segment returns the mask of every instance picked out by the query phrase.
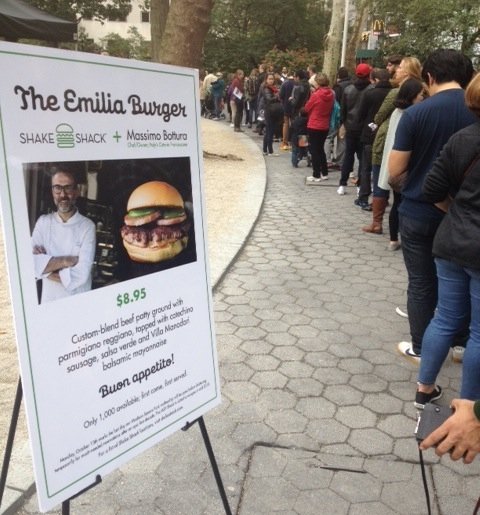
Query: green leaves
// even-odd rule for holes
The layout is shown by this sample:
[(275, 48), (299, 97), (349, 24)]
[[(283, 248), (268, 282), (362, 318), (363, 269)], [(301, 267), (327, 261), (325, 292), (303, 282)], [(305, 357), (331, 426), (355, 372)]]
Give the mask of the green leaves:
[(433, 50), (440, 47), (446, 47), (460, 49), (471, 57), (479, 54), (478, 48), (480, 29), (480, 6), (478, 0), (430, 0), (426, 2), (420, 2), (416, 0), (405, 0), (401, 2), (397, 0), (375, 0), (375, 10), (377, 17), (384, 18), (387, 29), (396, 29), (401, 35), (393, 38), (388, 37), (384, 40), (383, 49), (386, 54), (397, 53), (408, 55), (414, 55), (422, 61)]
[(207, 69), (233, 70), (239, 67), (248, 71), (264, 59), (267, 52), (274, 50), (280, 54), (289, 54), (300, 49), (306, 49), (310, 52), (320, 52), (324, 44), (324, 38), (328, 30), (329, 13), (325, 11), (325, 2), (318, 0), (290, 0), (286, 2), (282, 0), (216, 0), (212, 15), (212, 24), (206, 39), (204, 49), (204, 62)]
[(131, 11), (131, 0), (78, 0), (74, 1), (66, 0), (29, 0), (31, 4), (49, 13), (67, 20), (73, 21), (81, 18), (94, 19), (102, 21), (109, 19), (122, 19)]

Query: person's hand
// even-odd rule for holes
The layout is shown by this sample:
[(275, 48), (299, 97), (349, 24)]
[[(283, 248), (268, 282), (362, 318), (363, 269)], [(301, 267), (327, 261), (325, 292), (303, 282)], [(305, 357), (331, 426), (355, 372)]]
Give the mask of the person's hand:
[(33, 248), (33, 254), (36, 255), (42, 254), (46, 254), (46, 249), (41, 245), (34, 245)]
[(425, 450), (437, 444), (435, 451), (438, 456), (441, 456), (448, 452), (451, 452), (451, 459), (455, 461), (463, 457), (463, 461), (467, 464), (471, 463), (480, 451), (480, 422), (476, 417), (473, 410), (474, 401), (461, 399), (454, 399), (450, 406), (455, 410), (453, 415), (448, 419), (438, 428), (427, 437), (420, 445), (420, 449)]
[(340, 139), (344, 139), (346, 134), (346, 129), (344, 125), (342, 124), (339, 129), (338, 132), (338, 136)]
[(63, 267), (61, 268), (67, 268), (75, 266), (78, 262), (79, 261), (78, 256), (65, 256), (61, 259), (63, 259)]
[(59, 272), (51, 272), (47, 277), (48, 279), (53, 281), (56, 282), (61, 283), (61, 280)]

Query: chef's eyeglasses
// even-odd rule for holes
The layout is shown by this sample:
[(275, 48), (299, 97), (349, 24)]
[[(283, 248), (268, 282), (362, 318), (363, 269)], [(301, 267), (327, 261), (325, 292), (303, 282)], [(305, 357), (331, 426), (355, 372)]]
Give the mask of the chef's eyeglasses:
[(56, 194), (66, 193), (67, 194), (71, 194), (76, 190), (77, 186), (73, 184), (68, 184), (63, 186), (61, 185), (52, 185), (52, 191)]

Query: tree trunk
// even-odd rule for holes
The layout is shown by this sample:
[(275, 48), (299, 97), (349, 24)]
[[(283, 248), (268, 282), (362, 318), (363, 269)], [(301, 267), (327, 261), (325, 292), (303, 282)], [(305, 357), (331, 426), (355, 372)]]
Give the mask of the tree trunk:
[(345, 0), (333, 0), (332, 13), (330, 24), (329, 31), (326, 37), (323, 64), (323, 71), (329, 78), (332, 85), (335, 83), (336, 74), (340, 63), (343, 29), (345, 9), (344, 10)]
[(169, 0), (150, 0), (150, 12), (151, 34), (151, 49), (152, 61), (159, 62), (160, 49), (161, 43), (165, 29), (170, 5)]
[(357, 4), (356, 16), (351, 30), (351, 34), (347, 46), (346, 61), (346, 65), (349, 69), (354, 70), (356, 65), (355, 54), (356, 56), (356, 51), (361, 41), (361, 34), (365, 27), (367, 21), (369, 4), (368, 0), (360, 0)]
[(160, 48), (158, 61), (167, 64), (172, 64), (190, 67), (199, 68), (201, 63), (204, 40), (210, 25), (210, 17), (214, 0), (172, 0)]

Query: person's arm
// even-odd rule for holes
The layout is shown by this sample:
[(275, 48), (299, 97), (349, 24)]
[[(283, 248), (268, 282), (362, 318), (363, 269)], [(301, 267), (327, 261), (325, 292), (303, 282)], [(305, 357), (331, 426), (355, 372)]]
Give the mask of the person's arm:
[(395, 109), (394, 100), (395, 102), (398, 92), (398, 88), (392, 90), (388, 93), (374, 117), (374, 123), (379, 127), (383, 122), (389, 118)]
[(343, 92), (340, 104), (340, 121), (341, 125), (344, 125), (346, 121), (348, 113), (348, 97), (346, 93), (346, 91), (349, 86), (347, 86), (347, 87)]
[(408, 169), (408, 165), (410, 160), (411, 152), (407, 151), (391, 150), (388, 160), (388, 165), (389, 177), (393, 178), (397, 177), (401, 175)]
[[(52, 255), (49, 259), (47, 264), (43, 270), (41, 275), (48, 274), (53, 272), (57, 272), (61, 269), (71, 267), (76, 265), (78, 261), (78, 256), (63, 256), (53, 257)], [(42, 254), (46, 255), (47, 253), (46, 249), (40, 245), (33, 245), (33, 254), (38, 255)]]
[(369, 91), (365, 91), (360, 100), (360, 103), (358, 111), (356, 117), (356, 122), (363, 124), (366, 120), (369, 108), (369, 105), (370, 99)]
[[(458, 156), (465, 152), (465, 144), (463, 139), (453, 137), (452, 139), (448, 141), (433, 164), (429, 172), (427, 173), (423, 187), (423, 193), (427, 201), (433, 203), (438, 204), (440, 208), (442, 203), (446, 200), (448, 205), (453, 197), (455, 196), (463, 181), (466, 170), (464, 169), (466, 165), (459, 163)], [(456, 144), (457, 138), (459, 142), (458, 150), (456, 150)]]
[(309, 98), (304, 107), (305, 112), (310, 113), (314, 106), (316, 102), (316, 96), (315, 94), (311, 94)]
[(32, 235), (32, 251), (34, 259), (35, 278), (40, 279), (46, 277), (53, 272), (57, 272), (62, 269), (74, 266), (78, 262), (78, 258), (75, 256), (64, 255), (66, 256), (54, 256), (49, 253), (45, 246), (45, 236), (48, 232), (48, 221), (44, 216), (40, 217), (35, 226)]
[(463, 461), (467, 464), (471, 463), (480, 451), (480, 401), (473, 401), (462, 399), (454, 399), (450, 406), (455, 410), (453, 415), (446, 420), (442, 425), (428, 436), (420, 445), (420, 450), (425, 450), (433, 446), (437, 445), (435, 451), (438, 456), (441, 456), (448, 452), (451, 452), (451, 459), (455, 461), (463, 457)]
[(79, 236), (81, 242), (78, 255), (78, 263), (73, 267), (60, 270), (59, 273), (60, 280), (67, 291), (72, 291), (88, 282), (91, 278), (92, 265), (95, 257), (96, 235), (95, 225), (90, 221), (87, 222), (83, 230), (83, 234)]

